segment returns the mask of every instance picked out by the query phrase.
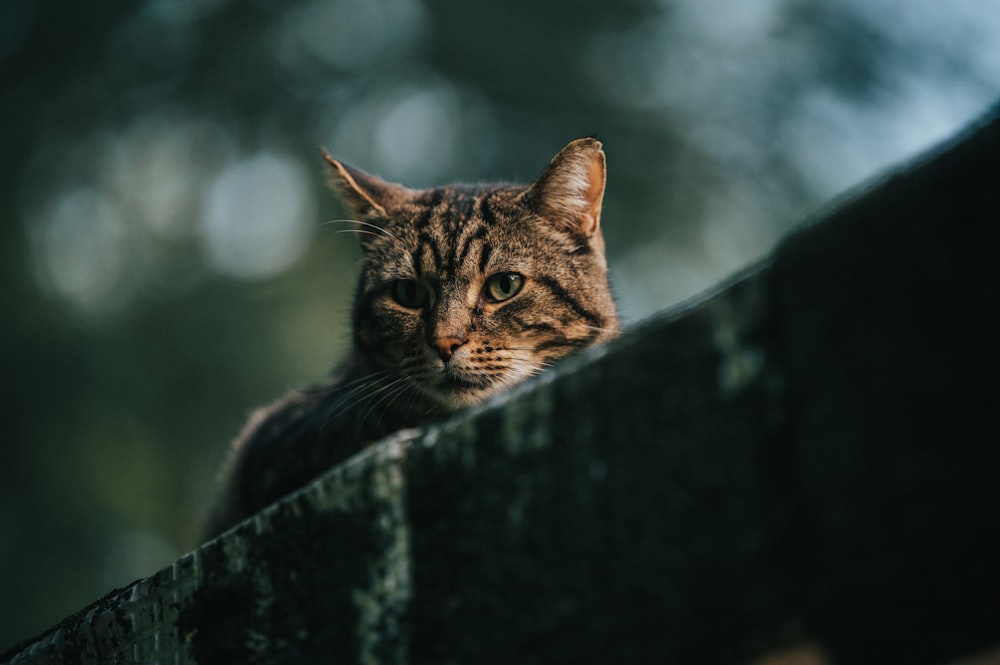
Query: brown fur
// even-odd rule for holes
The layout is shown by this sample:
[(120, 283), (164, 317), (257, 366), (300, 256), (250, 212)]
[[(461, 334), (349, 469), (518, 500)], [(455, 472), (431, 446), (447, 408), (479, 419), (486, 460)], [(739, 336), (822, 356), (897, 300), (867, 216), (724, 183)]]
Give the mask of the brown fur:
[(353, 314), (353, 352), (327, 381), (295, 393), (256, 413), (235, 443), (232, 458), (224, 471), (223, 488), (208, 533), (213, 536), (311, 479), (320, 472), (392, 431), (425, 423), (482, 401), (539, 372), (572, 352), (615, 337), (619, 325), (608, 284), (600, 217), (606, 174), (605, 156), (598, 140), (581, 138), (564, 147), (532, 185), (457, 186), (417, 191), (383, 181), (324, 154), (331, 168), (331, 183), (355, 212), (357, 229), (365, 255), (358, 283)]

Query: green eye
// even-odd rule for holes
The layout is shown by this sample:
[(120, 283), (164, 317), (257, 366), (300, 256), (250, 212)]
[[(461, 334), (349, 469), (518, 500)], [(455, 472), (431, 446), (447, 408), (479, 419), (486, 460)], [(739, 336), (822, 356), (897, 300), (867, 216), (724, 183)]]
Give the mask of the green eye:
[(417, 281), (409, 279), (396, 280), (392, 287), (392, 297), (398, 304), (404, 307), (414, 309), (420, 309), (428, 302), (428, 293), (425, 287)]
[(490, 301), (499, 302), (510, 299), (520, 291), (524, 283), (524, 277), (516, 273), (499, 273), (490, 277), (487, 281), (485, 287), (485, 294)]

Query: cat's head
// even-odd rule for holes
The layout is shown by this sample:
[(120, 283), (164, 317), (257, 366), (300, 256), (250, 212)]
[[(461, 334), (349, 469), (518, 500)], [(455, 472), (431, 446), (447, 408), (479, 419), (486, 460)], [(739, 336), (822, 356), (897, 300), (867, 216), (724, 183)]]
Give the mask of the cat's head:
[(539, 372), (570, 353), (616, 336), (619, 324), (608, 284), (604, 247), (599, 223), (606, 176), (605, 156), (599, 141), (590, 138), (573, 141), (557, 154), (532, 185), (461, 186), (416, 190), (388, 183), (324, 154), (330, 165), (332, 184), (352, 208), (365, 256), (357, 289), (354, 310), (354, 353), (362, 368), (407, 394), (399, 399), (421, 400), (449, 411), (480, 402)]

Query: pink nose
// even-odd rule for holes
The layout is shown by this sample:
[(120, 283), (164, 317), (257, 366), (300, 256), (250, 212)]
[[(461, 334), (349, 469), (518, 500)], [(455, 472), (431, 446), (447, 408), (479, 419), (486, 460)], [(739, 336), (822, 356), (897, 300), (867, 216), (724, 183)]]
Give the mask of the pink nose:
[(432, 340), (432, 344), (436, 349), (444, 362), (448, 362), (455, 351), (467, 341), (465, 338), (455, 337), (437, 337)]

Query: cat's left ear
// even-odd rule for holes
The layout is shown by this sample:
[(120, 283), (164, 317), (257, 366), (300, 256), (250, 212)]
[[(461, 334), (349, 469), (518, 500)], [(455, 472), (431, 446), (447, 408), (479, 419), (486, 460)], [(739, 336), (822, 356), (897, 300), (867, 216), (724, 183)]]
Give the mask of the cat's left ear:
[(606, 181), (606, 161), (601, 142), (593, 138), (582, 138), (571, 142), (556, 155), (537, 180), (525, 194), (526, 201), (542, 216), (569, 232), (589, 238), (598, 233), (603, 197)]
[(412, 191), (400, 185), (386, 182), (379, 178), (342, 162), (333, 157), (326, 150), (320, 149), (330, 168), (330, 185), (358, 215), (365, 217), (373, 214), (381, 217), (388, 218), (392, 209), (399, 206), (411, 197)]

